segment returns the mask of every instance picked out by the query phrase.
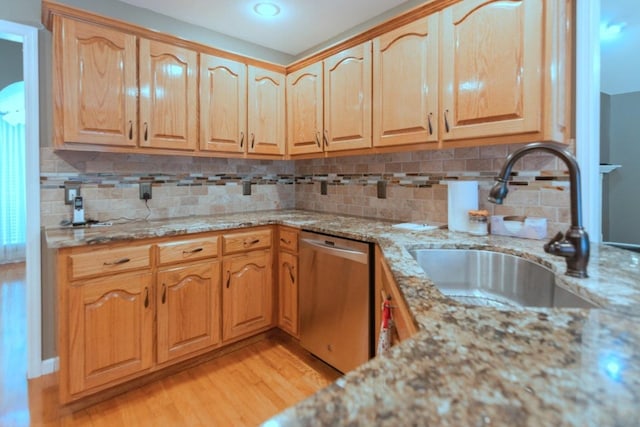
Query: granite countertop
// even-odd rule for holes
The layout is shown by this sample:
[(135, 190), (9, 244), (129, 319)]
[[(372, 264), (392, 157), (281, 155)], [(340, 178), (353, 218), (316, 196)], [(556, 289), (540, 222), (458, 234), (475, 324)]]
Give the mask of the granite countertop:
[[(280, 224), (378, 243), (420, 329), (418, 334), (342, 377), (331, 385), (266, 422), (270, 426), (329, 425), (471, 425), (636, 426), (640, 415), (640, 254), (592, 243), (588, 279), (575, 279), (564, 275), (565, 263), (562, 258), (545, 254), (542, 241), (493, 236), (480, 237), (440, 229), (420, 232), (402, 231), (391, 227), (392, 222), (295, 210), (287, 210), (140, 222), (104, 227), (46, 230), (47, 245), (54, 248), (272, 224)], [(506, 252), (540, 262), (555, 271), (558, 284), (598, 305), (600, 309), (531, 309), (509, 310), (463, 305), (441, 294), (407, 251), (415, 248), (472, 248)]]

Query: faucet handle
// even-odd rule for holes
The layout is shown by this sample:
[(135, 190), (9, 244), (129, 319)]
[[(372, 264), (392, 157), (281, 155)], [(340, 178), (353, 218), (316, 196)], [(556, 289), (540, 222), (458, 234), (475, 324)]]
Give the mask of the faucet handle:
[(565, 236), (562, 232), (558, 232), (548, 243), (544, 245), (544, 250), (548, 253), (565, 257), (570, 257), (574, 255), (576, 250), (572, 243), (566, 240)]

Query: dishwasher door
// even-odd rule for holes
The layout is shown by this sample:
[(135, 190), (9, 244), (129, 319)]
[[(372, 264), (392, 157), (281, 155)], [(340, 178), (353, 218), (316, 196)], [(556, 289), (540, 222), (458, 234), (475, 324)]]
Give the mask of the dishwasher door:
[(371, 277), (369, 263), (370, 253), (369, 244), (310, 232), (302, 232), (300, 238), (300, 267), (299, 271), (300, 311), (300, 342), (303, 347), (318, 357), (342, 372), (347, 372), (366, 362), (372, 355), (371, 292)]

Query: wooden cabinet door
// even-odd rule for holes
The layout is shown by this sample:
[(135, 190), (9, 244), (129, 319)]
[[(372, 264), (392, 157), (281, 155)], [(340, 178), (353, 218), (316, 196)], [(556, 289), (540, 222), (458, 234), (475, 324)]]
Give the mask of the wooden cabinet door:
[(322, 138), (323, 126), (323, 92), (322, 63), (318, 62), (287, 75), (286, 79), (287, 83), (287, 140), (288, 152), (291, 155), (317, 153), (323, 152)]
[(253, 66), (248, 66), (248, 131), (249, 135), (248, 146), (248, 152), (254, 154), (283, 155), (285, 151), (285, 78), (283, 74), (263, 69)]
[(116, 275), (85, 281), (80, 285), (72, 285), (68, 287), (69, 345), (68, 353), (69, 385), (70, 394), (74, 394), (109, 383), (115, 384), (128, 376), (150, 368), (153, 362), (152, 354), (153, 344), (153, 314), (152, 275), (148, 272)]
[(373, 146), (387, 146), (438, 141), (438, 40), (439, 16), (435, 14), (418, 20), (373, 39)]
[(54, 58), (58, 84), (62, 84), (62, 99), (56, 99), (56, 109), (62, 109), (64, 142), (85, 143), (119, 146), (137, 146), (137, 80), (136, 37), (118, 31), (71, 20), (61, 19), (61, 27), (54, 35), (61, 48), (62, 57)]
[(370, 41), (335, 54), (324, 61), (324, 135), (325, 151), (336, 151), (371, 147), (371, 102), (372, 80), (371, 43)]
[(281, 251), (279, 254), (279, 280), (278, 284), (279, 288), (279, 309), (278, 322), (280, 327), (294, 336), (298, 336), (298, 257), (290, 253)]
[(443, 95), (440, 125), (442, 140), (451, 140), (515, 134), (539, 131), (541, 127), (542, 61), (542, 43), (544, 39), (543, 10), (542, 0), (516, 0), (507, 2), (500, 0), (466, 0), (442, 11), (442, 42), (441, 46)]
[(159, 364), (198, 350), (214, 346), (220, 342), (220, 263), (216, 261), (205, 261), (196, 264), (165, 269), (158, 271), (156, 300), (157, 312), (157, 358)]
[(234, 61), (209, 55), (201, 54), (200, 99), (200, 146), (201, 150), (235, 153), (244, 153), (247, 140), (246, 130), (247, 126), (247, 68), (244, 64)]
[(271, 251), (256, 251), (249, 254), (226, 258), (223, 265), (223, 342), (271, 326), (273, 319), (272, 307), (273, 301), (273, 287)]
[(194, 150), (197, 145), (197, 53), (191, 50), (160, 42), (141, 39), (139, 48), (140, 108), (140, 146), (144, 147), (187, 150)]

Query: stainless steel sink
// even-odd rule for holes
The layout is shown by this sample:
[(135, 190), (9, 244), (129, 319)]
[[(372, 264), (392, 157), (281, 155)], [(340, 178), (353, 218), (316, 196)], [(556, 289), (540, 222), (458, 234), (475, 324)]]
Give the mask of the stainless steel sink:
[(531, 307), (552, 307), (595, 308), (594, 304), (555, 284), (555, 273), (542, 265), (513, 255), (483, 250), (445, 249), (417, 249), (409, 251), (420, 266), (443, 294), (464, 304), (487, 306), (502, 308)]

